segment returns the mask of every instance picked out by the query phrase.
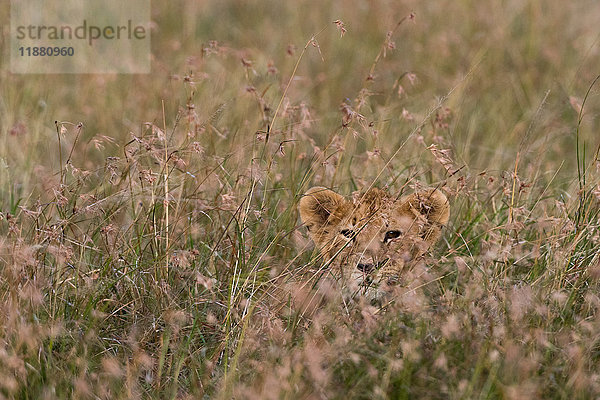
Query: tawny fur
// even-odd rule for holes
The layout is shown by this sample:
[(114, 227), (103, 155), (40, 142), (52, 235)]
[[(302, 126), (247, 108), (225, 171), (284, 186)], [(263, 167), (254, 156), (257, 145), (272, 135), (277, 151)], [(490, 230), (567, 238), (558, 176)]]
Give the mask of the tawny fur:
[(355, 292), (361, 291), (371, 297), (381, 295), (382, 290), (398, 282), (405, 267), (419, 260), (440, 237), (442, 228), (448, 222), (450, 211), (448, 199), (441, 191), (434, 189), (424, 190), (398, 199), (375, 187), (351, 201), (333, 191), (323, 187), (313, 187), (305, 193), (300, 202), (299, 208), (302, 221), (323, 258), (324, 262), (346, 287)]

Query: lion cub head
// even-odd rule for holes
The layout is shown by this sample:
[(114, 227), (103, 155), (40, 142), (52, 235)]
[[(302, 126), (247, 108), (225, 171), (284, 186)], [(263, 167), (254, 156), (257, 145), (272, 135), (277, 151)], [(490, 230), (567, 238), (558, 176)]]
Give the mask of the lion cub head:
[(323, 258), (324, 262), (352, 293), (361, 292), (369, 297), (378, 297), (392, 285), (398, 282), (405, 267), (418, 260), (439, 239), (442, 227), (449, 221), (449, 203), (445, 195), (437, 189), (424, 190), (398, 199), (379, 189), (374, 188), (350, 201), (331, 190), (321, 187), (312, 187), (301, 199), (299, 209), (302, 221)]

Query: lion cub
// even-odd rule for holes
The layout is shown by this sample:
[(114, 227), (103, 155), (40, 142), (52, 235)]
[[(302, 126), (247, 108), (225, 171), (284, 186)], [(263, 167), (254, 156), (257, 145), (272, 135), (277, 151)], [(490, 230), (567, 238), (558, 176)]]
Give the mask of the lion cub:
[(442, 228), (448, 222), (450, 209), (448, 200), (444, 194), (436, 189), (425, 190), (397, 199), (376, 187), (350, 201), (331, 190), (321, 187), (312, 187), (302, 198), (299, 205), (301, 220), (308, 230), (311, 238), (315, 243), (326, 265), (351, 293), (360, 292), (370, 298), (378, 298), (385, 294), (392, 284), (397, 283), (404, 268), (409, 266), (423, 256), (428, 249), (440, 238)]

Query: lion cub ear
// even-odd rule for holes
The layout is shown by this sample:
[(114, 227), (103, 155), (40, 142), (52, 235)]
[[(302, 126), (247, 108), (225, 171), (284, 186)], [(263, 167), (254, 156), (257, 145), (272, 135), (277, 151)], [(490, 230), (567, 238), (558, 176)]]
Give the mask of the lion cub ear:
[(406, 197), (402, 203), (402, 207), (405, 208), (415, 214), (425, 217), (428, 225), (422, 235), (425, 240), (430, 243), (436, 242), (439, 238), (441, 234), (441, 228), (447, 224), (450, 214), (450, 206), (447, 197), (440, 191), (436, 189), (429, 189), (414, 193)]
[(300, 201), (299, 208), (302, 223), (306, 225), (309, 231), (313, 233), (325, 225), (333, 212), (340, 206), (345, 203), (344, 197), (324, 187), (313, 187), (306, 192)]

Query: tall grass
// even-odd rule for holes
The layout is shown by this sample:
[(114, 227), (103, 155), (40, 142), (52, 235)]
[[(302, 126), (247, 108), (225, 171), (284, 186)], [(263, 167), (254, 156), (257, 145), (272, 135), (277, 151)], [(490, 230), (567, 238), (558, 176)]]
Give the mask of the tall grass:
[[(186, 2), (153, 3), (153, 73), (149, 75), (10, 75), (6, 56), (0, 62), (0, 339), (0, 397), (15, 398), (594, 398), (600, 395), (600, 298), (598, 141), (598, 69), (600, 53), (596, 24), (600, 11), (594, 1), (521, 1), (355, 2), (303, 0), (293, 3), (254, 0)], [(347, 305), (321, 264), (298, 220), (297, 205), (301, 194), (316, 183), (349, 195), (374, 185), (398, 193), (436, 185), (451, 198), (451, 221), (425, 266), (410, 270), (388, 303), (376, 306), (359, 299)], [(8, 32), (4, 29), (0, 50), (6, 55)], [(1, 7), (0, 20), (8, 23), (8, 7)]]

